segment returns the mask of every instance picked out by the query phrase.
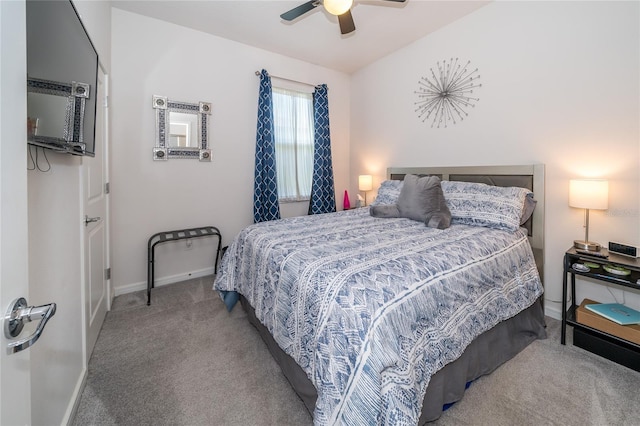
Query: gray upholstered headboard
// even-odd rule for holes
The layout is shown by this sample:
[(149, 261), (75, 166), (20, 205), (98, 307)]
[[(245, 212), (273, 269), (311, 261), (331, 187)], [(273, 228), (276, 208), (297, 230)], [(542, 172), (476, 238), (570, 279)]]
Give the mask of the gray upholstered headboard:
[(541, 279), (544, 280), (544, 244), (545, 180), (543, 163), (533, 165), (511, 166), (472, 166), (450, 167), (392, 167), (387, 169), (387, 178), (394, 180), (402, 180), (406, 174), (427, 175), (436, 175), (442, 180), (476, 182), (505, 187), (512, 186), (527, 188), (533, 192), (537, 205), (530, 220), (525, 225), (529, 231), (529, 240), (532, 247)]

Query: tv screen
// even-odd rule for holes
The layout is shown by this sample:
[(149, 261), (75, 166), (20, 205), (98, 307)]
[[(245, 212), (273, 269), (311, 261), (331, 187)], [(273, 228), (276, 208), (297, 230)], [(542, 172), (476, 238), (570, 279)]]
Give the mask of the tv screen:
[(95, 127), (98, 66), (98, 55), (71, 0), (55, 1), (44, 1), (26, 0), (27, 51), (27, 96), (28, 118), (28, 143), (78, 155), (95, 155)]

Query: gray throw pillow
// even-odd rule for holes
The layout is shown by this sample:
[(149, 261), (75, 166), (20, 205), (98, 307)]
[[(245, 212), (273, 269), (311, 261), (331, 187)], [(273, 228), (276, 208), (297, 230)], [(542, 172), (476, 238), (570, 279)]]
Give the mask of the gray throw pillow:
[(370, 205), (370, 215), (374, 217), (383, 218), (396, 218), (400, 217), (399, 211), (396, 204), (390, 204), (386, 205), (383, 204), (379, 205)]
[(442, 191), (440, 179), (436, 176), (430, 176), (420, 177), (409, 174), (405, 176), (404, 183), (399, 196), (397, 205), (400, 216), (425, 223), (429, 227), (441, 229), (445, 229), (449, 227), (451, 222), (451, 214), (448, 208)]

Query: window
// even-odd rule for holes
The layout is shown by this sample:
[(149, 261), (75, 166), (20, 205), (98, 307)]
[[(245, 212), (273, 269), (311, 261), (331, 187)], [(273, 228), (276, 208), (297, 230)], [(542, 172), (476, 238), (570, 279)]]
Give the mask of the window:
[(273, 88), (274, 138), (275, 142), (278, 193), (280, 201), (301, 201), (310, 199), (313, 168), (314, 136), (313, 94), (274, 87)]

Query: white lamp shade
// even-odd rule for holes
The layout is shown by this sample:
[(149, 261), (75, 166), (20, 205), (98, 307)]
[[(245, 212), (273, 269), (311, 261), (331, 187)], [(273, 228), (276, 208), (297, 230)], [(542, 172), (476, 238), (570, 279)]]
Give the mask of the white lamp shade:
[(603, 180), (574, 179), (570, 180), (569, 191), (569, 205), (572, 207), (587, 209), (606, 210), (608, 207), (608, 180)]
[(353, 0), (324, 0), (323, 3), (324, 7), (330, 14), (338, 16), (343, 14), (347, 12), (351, 7), (353, 3)]
[(359, 183), (358, 187), (360, 191), (369, 191), (373, 189), (372, 182), (372, 175), (360, 175), (359, 178)]

